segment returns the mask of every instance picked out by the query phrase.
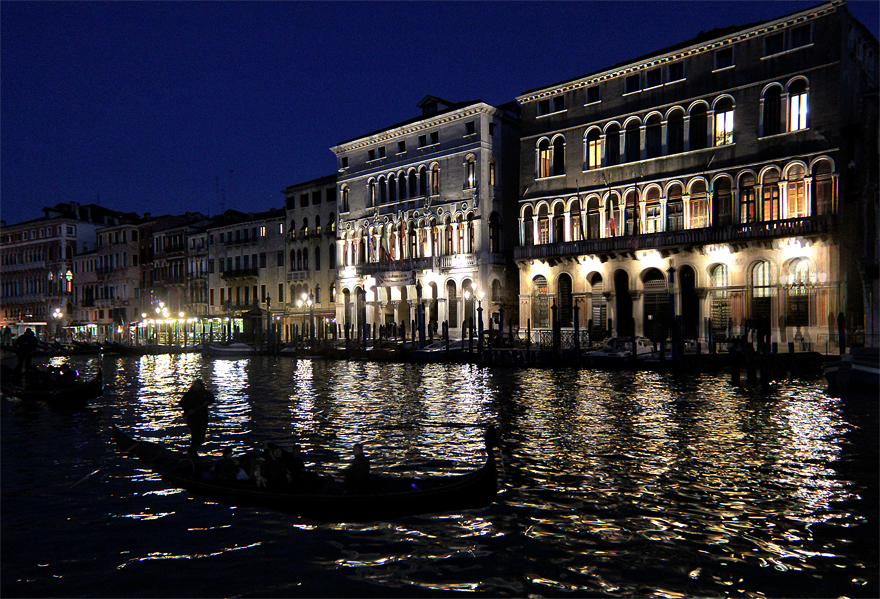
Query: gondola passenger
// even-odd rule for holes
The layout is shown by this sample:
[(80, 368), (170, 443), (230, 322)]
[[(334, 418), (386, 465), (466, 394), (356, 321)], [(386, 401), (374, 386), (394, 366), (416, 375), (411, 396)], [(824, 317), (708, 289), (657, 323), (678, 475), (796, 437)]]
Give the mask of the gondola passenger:
[(346, 488), (351, 488), (363, 485), (368, 481), (370, 466), (368, 458), (364, 455), (363, 447), (360, 443), (356, 443), (353, 448), (354, 455), (354, 459), (352, 463), (344, 472), (344, 483)]

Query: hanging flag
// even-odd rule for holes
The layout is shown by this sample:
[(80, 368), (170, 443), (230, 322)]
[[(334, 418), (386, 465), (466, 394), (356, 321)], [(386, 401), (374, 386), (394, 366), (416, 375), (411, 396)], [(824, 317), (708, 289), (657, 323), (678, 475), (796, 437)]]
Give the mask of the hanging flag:
[(401, 261), (405, 258), (406, 241), (406, 236), (404, 218), (402, 211), (399, 216), (400, 226), (400, 250), (399, 257)]
[(389, 228), (383, 225), (382, 228), (380, 242), (380, 249), (381, 261), (391, 261), (392, 259), (388, 248), (390, 240), (389, 237)]

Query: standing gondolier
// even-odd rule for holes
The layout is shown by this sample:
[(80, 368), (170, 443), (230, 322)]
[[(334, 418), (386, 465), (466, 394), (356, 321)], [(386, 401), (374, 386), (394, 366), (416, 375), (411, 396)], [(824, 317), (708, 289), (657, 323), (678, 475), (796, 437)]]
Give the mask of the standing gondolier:
[(188, 451), (192, 457), (197, 457), (197, 450), (204, 440), (206, 433), (208, 421), (208, 405), (214, 403), (214, 397), (205, 387), (202, 379), (196, 379), (178, 403), (184, 411), (184, 417), (191, 433), (191, 443)]

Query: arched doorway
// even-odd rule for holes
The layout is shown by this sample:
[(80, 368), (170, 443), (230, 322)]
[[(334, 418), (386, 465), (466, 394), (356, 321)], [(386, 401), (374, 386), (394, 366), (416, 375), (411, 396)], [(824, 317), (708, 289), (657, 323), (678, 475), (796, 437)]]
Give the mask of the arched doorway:
[(572, 278), (567, 274), (562, 274), (558, 280), (557, 307), (557, 318), (561, 327), (573, 327), (573, 308), (572, 285)]
[(531, 323), (533, 328), (549, 328), (549, 320), (548, 289), (547, 281), (544, 276), (540, 275), (534, 278), (532, 287), (531, 318)]
[(663, 272), (655, 268), (646, 271), (643, 275), (644, 298), (643, 305), (643, 327), (644, 335), (656, 342), (664, 340), (668, 337), (669, 313), (669, 295), (666, 280)]
[(629, 278), (627, 272), (619, 269), (614, 275), (615, 309), (615, 313), (617, 321), (616, 326), (618, 336), (633, 336), (634, 330), (632, 300), (629, 288)]
[(606, 336), (607, 314), (607, 301), (604, 294), (604, 283), (602, 277), (599, 273), (594, 273), (590, 279), (591, 291), (591, 310), (587, 320), (592, 320), (592, 326), (590, 330), (591, 339), (602, 339)]
[(458, 328), (460, 325), (459, 317), (457, 292), (456, 283), (451, 280), (446, 283), (447, 310), (448, 326), (451, 328)]
[(696, 276), (694, 270), (689, 266), (683, 266), (679, 271), (679, 285), (681, 293), (681, 318), (683, 330), (682, 331), (684, 338), (691, 339), (699, 338), (700, 309), (700, 303), (696, 291)]

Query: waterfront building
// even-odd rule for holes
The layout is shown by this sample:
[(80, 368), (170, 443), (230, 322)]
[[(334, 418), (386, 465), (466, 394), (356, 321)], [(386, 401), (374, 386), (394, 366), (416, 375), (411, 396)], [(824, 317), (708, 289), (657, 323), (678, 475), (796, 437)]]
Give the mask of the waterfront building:
[[(280, 304), (271, 296), (286, 283), (283, 258), (284, 246), (285, 211), (273, 208), (266, 212), (245, 214), (229, 209), (206, 228), (207, 240), (207, 265), (208, 315), (227, 336), (255, 343), (266, 343), (266, 324), (270, 316), (266, 311), (271, 310), (273, 320), (283, 317), (283, 309), (271, 308)], [(277, 325), (273, 324), (273, 334)]]
[[(872, 287), (876, 296), (877, 118), (877, 40), (849, 14), (844, 3), (832, 2), (761, 23), (717, 29), (670, 48), (567, 81), (524, 92), (517, 100), (521, 106), (519, 237), (515, 260), (520, 270), (520, 328), (572, 328), (577, 317), (595, 339), (610, 335), (643, 335), (660, 342), (678, 331), (685, 339), (721, 340), (757, 329), (773, 341), (833, 349), (839, 312), (846, 312), (850, 324), (866, 320), (863, 299)], [(873, 263), (873, 274), (857, 265)]]
[(309, 338), (326, 339), (336, 334), (336, 234), (337, 230), (336, 175), (334, 174), (284, 188), (287, 227), (285, 251), (278, 256), (279, 266), (284, 266), (285, 256), (287, 261), (286, 288), (279, 284), (277, 300), (284, 309), (284, 326), (286, 339), (294, 339), (295, 331)]
[(454, 336), (460, 335), (462, 323), (473, 323), (481, 313), (485, 327), (490, 313), (500, 320), (500, 311), (515, 309), (516, 273), (508, 267), (516, 241), (516, 208), (518, 117), (516, 104), (496, 107), (481, 101), (453, 103), (428, 95), (419, 104), (421, 115), (387, 128), (343, 142), (332, 148), (338, 160), (337, 199), (339, 218), (336, 263), (338, 274), (336, 320), (357, 338), (371, 336), (376, 328), (403, 324), (409, 332), (419, 321), (417, 306), (424, 306), (423, 326), (438, 331), (446, 320)]
[(48, 338), (60, 336), (64, 327), (73, 323), (75, 310), (73, 301), (74, 257), (88, 251), (94, 251), (96, 246), (96, 231), (102, 227), (121, 223), (133, 217), (95, 204), (80, 205), (76, 201), (43, 208), (44, 217), (6, 226), (4, 222), (0, 228), (0, 273), (2, 280), (0, 287), (0, 327), (10, 326), (16, 335), (31, 326), (41, 337)]
[(140, 256), (140, 230), (133, 214), (128, 221), (97, 229), (95, 249), (74, 258), (73, 294), (74, 318), (72, 330), (76, 337), (108, 339), (124, 341), (130, 338), (129, 324), (140, 319), (140, 299), (142, 283)]

